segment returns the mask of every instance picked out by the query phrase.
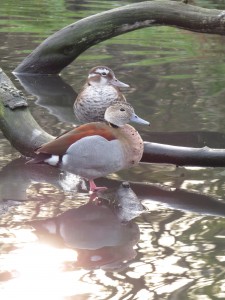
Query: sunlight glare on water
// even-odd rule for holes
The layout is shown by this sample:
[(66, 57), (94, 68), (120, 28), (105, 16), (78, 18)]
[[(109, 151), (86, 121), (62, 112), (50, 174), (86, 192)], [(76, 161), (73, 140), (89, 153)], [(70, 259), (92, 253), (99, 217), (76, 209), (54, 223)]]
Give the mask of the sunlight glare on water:
[[(76, 253), (74, 250), (64, 249), (56, 249), (46, 245), (33, 242), (34, 243), (28, 244), (23, 247), (11, 252), (10, 258), (6, 256), (3, 267), (6, 269), (12, 270), (15, 275), (14, 279), (7, 283), (4, 287), (0, 289), (1, 293), (1, 299), (14, 299), (15, 295), (19, 295), (19, 299), (39, 299), (48, 297), (48, 299), (62, 299), (66, 296), (77, 294), (94, 293), (98, 292), (98, 287), (92, 284), (82, 282), (82, 277), (88, 272), (84, 270), (79, 270), (72, 272), (67, 272), (63, 271), (63, 263), (76, 260)], [(28, 240), (25, 232), (23, 232), (23, 236), (24, 240)]]

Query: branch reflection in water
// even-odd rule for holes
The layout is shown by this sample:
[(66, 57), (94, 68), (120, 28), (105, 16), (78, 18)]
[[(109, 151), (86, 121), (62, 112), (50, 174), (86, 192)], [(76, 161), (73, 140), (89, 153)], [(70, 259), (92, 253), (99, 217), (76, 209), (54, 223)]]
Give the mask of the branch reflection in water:
[[(196, 286), (207, 285), (211, 277), (217, 279), (218, 259), (222, 262), (224, 257), (218, 242), (223, 243), (223, 232), (213, 232), (215, 222), (221, 222), (221, 218), (215, 217), (204, 219), (204, 215), (225, 216), (225, 203), (210, 196), (178, 189), (173, 190), (158, 185), (131, 184), (132, 190), (123, 186), (118, 188), (119, 182), (101, 178), (100, 183), (111, 187), (108, 192), (100, 195), (96, 201), (88, 202), (88, 195), (85, 191), (84, 183), (80, 179), (48, 166), (30, 166), (25, 164), (25, 159), (17, 159), (4, 167), (0, 173), (1, 204), (5, 206), (2, 212), (0, 234), (2, 247), (0, 265), (1, 272), (0, 281), (6, 280), (0, 294), (11, 300), (17, 292), (25, 299), (39, 299), (48, 295), (49, 299), (64, 299), (68, 296), (82, 295), (87, 298), (98, 292), (102, 299), (115, 296), (122, 297), (130, 293), (137, 294), (137, 299), (157, 299), (162, 295), (183, 292), (195, 280)], [(138, 198), (150, 209), (143, 214)], [(136, 209), (138, 217), (135, 222), (131, 220)], [(119, 205), (112, 205), (112, 200), (120, 200)], [(201, 233), (196, 234), (195, 228), (201, 226)], [(71, 182), (76, 182), (71, 190), (67, 189)], [(208, 262), (215, 261), (215, 268)], [(129, 197), (122, 198), (128, 191)], [(205, 274), (206, 270), (210, 270), (209, 276)], [(7, 203), (11, 204), (7, 213)], [(41, 238), (42, 242), (37, 239), (36, 235)], [(126, 206), (126, 198), (130, 206)], [(218, 286), (222, 285), (218, 279)], [(204, 258), (201, 256), (204, 251)]]
[(50, 114), (56, 116), (58, 120), (67, 123), (73, 124), (75, 121), (75, 117), (72, 108), (77, 95), (76, 91), (58, 75), (46, 76), (29, 76), (25, 74), (18, 74), (14, 76), (16, 76), (22, 86), (28, 94), (35, 96), (36, 100), (36, 104), (43, 107), (47, 109)]
[[(10, 207), (15, 202), (17, 204), (26, 200), (41, 200), (47, 202), (57, 198), (62, 201), (65, 200), (65, 193), (70, 193), (70, 200), (75, 194), (79, 199), (82, 193), (88, 191), (84, 180), (77, 176), (70, 173), (60, 171), (59, 169), (46, 165), (33, 165), (25, 164), (26, 158), (19, 158), (11, 162), (3, 168), (0, 173), (0, 188), (1, 206), (6, 210), (8, 201)], [(178, 188), (172, 188), (157, 184), (132, 183), (132, 189), (139, 199), (150, 209), (154, 202), (173, 209), (198, 213), (205, 215), (220, 216), (225, 217), (225, 205), (224, 201), (218, 200), (211, 196)], [(101, 185), (107, 186), (111, 189), (118, 189), (118, 181), (105, 178), (100, 178), (97, 182)], [(32, 185), (36, 184), (38, 189), (48, 184), (45, 195), (39, 194), (36, 190), (32, 190)], [(106, 194), (100, 195), (105, 199), (111, 196)], [(128, 196), (136, 201), (134, 194)], [(54, 188), (58, 189), (53, 191)], [(78, 203), (76, 200), (74, 203)]]

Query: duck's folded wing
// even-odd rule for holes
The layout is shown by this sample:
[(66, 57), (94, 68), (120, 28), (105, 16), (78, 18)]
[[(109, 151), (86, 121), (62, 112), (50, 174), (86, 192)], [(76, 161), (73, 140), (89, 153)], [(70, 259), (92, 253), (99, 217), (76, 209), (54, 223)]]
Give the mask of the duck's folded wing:
[(54, 140), (48, 143), (44, 144), (36, 150), (37, 155), (38, 154), (43, 153), (61, 156), (65, 154), (67, 150), (71, 145), (84, 138), (84, 137), (91, 136), (95, 135), (104, 137), (107, 140), (113, 140), (116, 138), (113, 134), (108, 128), (109, 128), (106, 124), (98, 122), (96, 122), (94, 123), (85, 124), (75, 128), (72, 130), (60, 136)]

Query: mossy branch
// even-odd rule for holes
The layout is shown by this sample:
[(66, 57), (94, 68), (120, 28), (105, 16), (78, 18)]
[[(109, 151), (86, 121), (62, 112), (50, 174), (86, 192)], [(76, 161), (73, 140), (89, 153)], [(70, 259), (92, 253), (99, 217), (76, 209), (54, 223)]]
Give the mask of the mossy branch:
[(20, 91), (16, 89), (12, 82), (0, 68), (0, 127), (2, 131), (5, 136), (10, 142), (19, 152), (26, 156), (30, 156), (34, 155), (34, 149), (53, 138), (53, 137), (45, 132), (38, 124), (34, 119), (29, 110), (27, 106), (28, 106), (26, 99)]

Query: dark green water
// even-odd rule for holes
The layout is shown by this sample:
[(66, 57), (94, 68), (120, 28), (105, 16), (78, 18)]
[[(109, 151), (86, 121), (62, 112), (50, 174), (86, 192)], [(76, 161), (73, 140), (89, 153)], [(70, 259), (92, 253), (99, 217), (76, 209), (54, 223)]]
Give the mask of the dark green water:
[[(0, 133), (0, 209), (1, 213), (0, 230), (0, 299), (92, 299), (207, 299), (225, 299), (224, 265), (225, 257), (225, 197), (224, 168), (177, 168), (173, 165), (147, 164), (98, 180), (110, 188), (118, 188), (121, 181), (128, 180), (139, 198), (143, 200), (149, 211), (135, 220), (124, 235), (112, 225), (108, 226), (100, 209), (97, 225), (88, 225), (93, 211), (84, 205), (88, 200), (88, 194), (77, 177), (46, 167), (30, 167), (25, 165), (18, 152), (10, 146), (9, 142)], [(224, 53), (225, 37), (200, 34), (168, 27), (154, 27), (132, 32), (112, 39), (95, 46), (88, 50), (61, 73), (62, 83), (49, 80), (26, 78), (20, 81), (12, 75), (13, 69), (45, 38), (59, 29), (77, 20), (99, 12), (138, 1), (56, 1), (3, 0), (0, 7), (0, 47), (1, 67), (28, 98), (31, 112), (39, 124), (51, 134), (57, 135), (69, 128), (74, 121), (72, 111), (73, 100), (71, 96), (80, 90), (89, 69), (96, 65), (106, 65), (114, 70), (119, 80), (127, 83), (132, 87), (124, 91), (128, 100), (134, 107), (138, 115), (151, 121), (151, 128), (137, 127), (144, 140), (183, 146), (225, 148), (225, 64)], [(63, 230), (70, 236), (78, 227), (86, 245), (80, 248), (76, 242), (73, 250), (49, 245), (50, 236), (41, 244), (26, 221), (41, 220), (55, 216), (72, 208), (78, 208), (82, 205), (84, 210), (70, 231)], [(209, 8), (225, 9), (224, 1), (196, 1), (196, 4)], [(10, 209), (6, 209), (6, 200), (12, 200)], [(127, 241), (121, 247), (121, 239)]]

